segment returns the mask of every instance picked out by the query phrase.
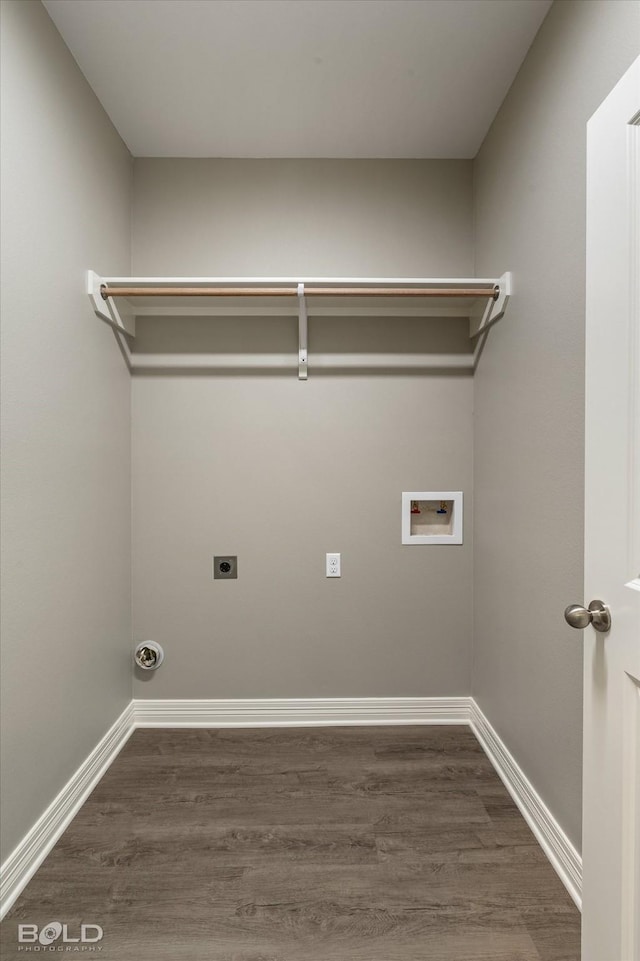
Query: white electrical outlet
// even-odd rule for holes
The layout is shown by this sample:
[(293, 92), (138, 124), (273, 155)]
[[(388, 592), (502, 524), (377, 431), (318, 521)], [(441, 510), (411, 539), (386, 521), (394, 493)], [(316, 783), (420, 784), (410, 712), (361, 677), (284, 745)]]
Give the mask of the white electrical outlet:
[(326, 553), (326, 577), (341, 577), (341, 557), (340, 553)]

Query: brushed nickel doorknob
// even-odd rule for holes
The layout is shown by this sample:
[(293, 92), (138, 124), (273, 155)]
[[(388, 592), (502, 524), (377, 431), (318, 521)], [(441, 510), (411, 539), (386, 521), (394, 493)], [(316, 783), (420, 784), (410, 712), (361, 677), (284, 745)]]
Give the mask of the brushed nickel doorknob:
[(602, 633), (608, 632), (611, 627), (611, 615), (608, 607), (600, 600), (593, 600), (587, 608), (577, 604), (570, 605), (565, 609), (564, 616), (567, 623), (572, 627), (578, 629), (584, 629), (591, 623), (595, 630)]

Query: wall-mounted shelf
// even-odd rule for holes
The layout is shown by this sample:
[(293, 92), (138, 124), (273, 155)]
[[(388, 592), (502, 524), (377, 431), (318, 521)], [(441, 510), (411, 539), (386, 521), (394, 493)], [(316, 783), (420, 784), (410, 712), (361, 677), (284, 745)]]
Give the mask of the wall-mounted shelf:
[[(507, 273), (498, 278), (255, 278), (103, 277), (90, 270), (87, 277), (87, 290), (96, 315), (120, 332), (134, 337), (136, 317), (181, 316), (227, 317), (278, 316), (295, 315), (298, 319), (298, 356), (260, 355), (159, 355), (141, 360), (132, 353), (127, 354), (132, 370), (181, 366), (186, 368), (275, 367), (297, 366), (299, 379), (307, 379), (308, 359), (307, 334), (309, 317), (444, 317), (469, 318), (469, 338), (475, 338), (503, 316), (511, 291), (511, 275)], [(467, 355), (409, 354), (359, 355), (359, 366), (394, 368), (474, 368), (478, 350)], [(337, 355), (314, 355), (313, 365), (319, 368), (354, 367), (354, 358)]]

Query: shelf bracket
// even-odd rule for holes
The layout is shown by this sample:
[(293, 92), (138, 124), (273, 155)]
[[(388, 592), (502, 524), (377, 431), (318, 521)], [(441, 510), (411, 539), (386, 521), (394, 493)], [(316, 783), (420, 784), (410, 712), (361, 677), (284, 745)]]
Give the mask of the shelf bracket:
[(87, 292), (95, 313), (99, 318), (119, 332), (135, 336), (135, 318), (128, 316), (123, 317), (118, 308), (113, 298), (103, 298), (101, 293), (102, 277), (90, 269), (87, 273)]
[(297, 287), (298, 307), (298, 337), (299, 341), (298, 354), (298, 380), (308, 380), (308, 319), (304, 285), (303, 283), (298, 283)]
[(477, 314), (472, 314), (470, 318), (470, 337), (474, 338), (488, 330), (492, 325), (503, 317), (512, 291), (512, 275), (510, 271), (502, 275), (497, 283), (497, 298), (489, 300), (485, 308)]

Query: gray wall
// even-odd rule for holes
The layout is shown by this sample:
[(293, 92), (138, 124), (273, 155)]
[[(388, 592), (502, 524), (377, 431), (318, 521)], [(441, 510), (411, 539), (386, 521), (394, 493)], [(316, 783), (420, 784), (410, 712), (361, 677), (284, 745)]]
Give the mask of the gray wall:
[(2, 546), (3, 550), (2, 659), (2, 857), (6, 857), (124, 708), (130, 697), (130, 414), (128, 373), (111, 331), (95, 319), (84, 292), (84, 273), (89, 266), (105, 272), (129, 271), (131, 159), (39, 2), (10, 0), (2, 5), (2, 283)]
[(491, 331), (475, 379), (475, 556), (474, 695), (575, 844), (581, 841), (582, 635), (564, 625), (562, 613), (566, 604), (583, 599), (583, 500), (585, 215), (585, 123), (637, 54), (640, 47), (640, 5), (636, 2), (562, 2), (553, 5), (486, 139), (475, 164), (475, 266), (480, 275), (509, 268), (514, 271), (515, 293), (506, 319)]
[[(312, 371), (306, 384), (294, 374), (217, 376), (173, 374), (133, 378), (134, 635), (163, 642), (168, 658), (160, 672), (135, 683), (139, 697), (267, 697), (467, 694), (470, 690), (472, 445), (472, 378), (467, 375), (321, 375)], [(468, 275), (471, 265), (471, 166), (470, 162), (137, 160), (135, 164), (133, 270), (137, 275)], [(463, 321), (311, 319), (310, 350), (468, 351), (467, 323)], [(178, 321), (165, 318), (140, 322), (136, 350), (238, 351), (296, 349), (296, 320)], [(463, 489), (467, 498), (466, 541), (462, 547), (400, 546), (400, 496), (403, 489)], [(239, 580), (212, 581), (212, 554), (238, 553)], [(342, 551), (343, 575), (339, 581), (324, 578), (325, 552)]]
[[(305, 385), (293, 375), (139, 375), (133, 381), (134, 635), (163, 641), (168, 660), (159, 674), (135, 682), (141, 697), (437, 695), (467, 694), (471, 686), (472, 404), (475, 392), (475, 696), (576, 844), (580, 837), (581, 641), (562, 623), (562, 608), (582, 595), (584, 173), (586, 120), (638, 51), (638, 4), (561, 0), (551, 10), (475, 162), (475, 272), (483, 276), (513, 269), (517, 289), (507, 318), (491, 331), (475, 381), (466, 375), (313, 374)], [(3, 424), (3, 569), (4, 857), (100, 738), (130, 697), (129, 552), (129, 378), (111, 332), (92, 317), (82, 290), (84, 270), (129, 274), (130, 159), (38, 1), (9, 0), (3, 4)], [(466, 275), (472, 273), (472, 166), (471, 162), (138, 160), (135, 165), (133, 274)], [(141, 322), (135, 350), (286, 350), (296, 343), (292, 319), (181, 321), (164, 318)], [(311, 350), (467, 350), (463, 323), (320, 319), (311, 321)], [(433, 486), (466, 491), (465, 544), (459, 548), (400, 547), (400, 490)], [(239, 581), (212, 582), (212, 553), (239, 553)], [(324, 579), (324, 553), (343, 552), (343, 579)], [(517, 624), (512, 609), (531, 612)]]

